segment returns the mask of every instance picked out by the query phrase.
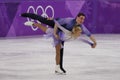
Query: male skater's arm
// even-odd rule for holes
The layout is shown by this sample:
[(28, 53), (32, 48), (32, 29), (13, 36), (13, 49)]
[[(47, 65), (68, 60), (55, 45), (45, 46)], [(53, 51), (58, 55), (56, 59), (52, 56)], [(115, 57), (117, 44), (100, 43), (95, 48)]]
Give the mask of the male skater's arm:
[(90, 34), (89, 30), (83, 25), (81, 26), (83, 31), (90, 39), (93, 43), (91, 46), (93, 48), (95, 48), (97, 44), (97, 43), (95, 39), (91, 33)]

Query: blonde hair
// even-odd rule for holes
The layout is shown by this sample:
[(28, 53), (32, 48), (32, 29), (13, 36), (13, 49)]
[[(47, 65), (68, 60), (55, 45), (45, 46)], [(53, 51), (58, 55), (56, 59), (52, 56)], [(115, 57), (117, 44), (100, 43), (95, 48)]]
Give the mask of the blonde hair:
[(73, 34), (79, 31), (80, 32), (82, 32), (82, 30), (79, 26), (75, 26), (74, 28), (73, 26), (72, 32)]
[(75, 39), (80, 36), (77, 35), (79, 31), (81, 34), (82, 30), (80, 27), (81, 26), (74, 26), (72, 30), (72, 33), (71, 37), (73, 37)]

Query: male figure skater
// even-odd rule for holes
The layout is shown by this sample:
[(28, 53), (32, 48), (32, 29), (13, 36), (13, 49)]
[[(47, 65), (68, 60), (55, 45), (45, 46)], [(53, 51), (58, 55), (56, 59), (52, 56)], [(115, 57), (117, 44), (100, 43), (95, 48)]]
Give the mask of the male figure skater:
[[(90, 46), (93, 48), (97, 47), (96, 46), (96, 41), (89, 31), (88, 30), (83, 24), (83, 23), (85, 19), (85, 15), (82, 13), (77, 13), (79, 14), (75, 17), (77, 18), (59, 18), (55, 19), (45, 18), (41, 16), (31, 13), (24, 13), (20, 16), (24, 17), (28, 17), (39, 21), (44, 24), (48, 25), (54, 28), (54, 35), (56, 39), (61, 36), (62, 35), (60, 35), (62, 31), (58, 28), (53, 27), (55, 26), (55, 22), (57, 22), (57, 25), (61, 25), (62, 26), (66, 29), (70, 31), (72, 31), (72, 30), (74, 26), (78, 26), (82, 29), (82, 33), (83, 32), (92, 40), (93, 44), (93, 45)], [(55, 69), (58, 69), (62, 71), (63, 73), (67, 73), (66, 72), (63, 68), (63, 55), (64, 45), (64, 41), (58, 40), (55, 47), (56, 47), (56, 66), (57, 68)], [(57, 72), (59, 72), (58, 70)]]

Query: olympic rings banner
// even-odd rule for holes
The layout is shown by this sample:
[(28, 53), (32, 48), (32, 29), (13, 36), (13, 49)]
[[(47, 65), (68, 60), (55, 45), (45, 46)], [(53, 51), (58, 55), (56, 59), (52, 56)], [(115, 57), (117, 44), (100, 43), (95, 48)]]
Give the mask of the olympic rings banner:
[(50, 17), (55, 18), (59, 17), (60, 18), (73, 17), (75, 18), (78, 12), (82, 12), (85, 13), (86, 17), (85, 23), (84, 23), (86, 27), (90, 30), (91, 33), (93, 33), (112, 34), (120, 33), (120, 15), (120, 1), (110, 0), (112, 1), (106, 0), (73, 0), (75, 1), (69, 0), (31, 0), (15, 0), (9, 1), (9, 0), (5, 2), (5, 0), (1, 0), (0, 3), (0, 37), (9, 37), (24, 36), (35, 35), (39, 35), (44, 34), (41, 30), (37, 28), (32, 26), (30, 27), (26, 27), (24, 24), (24, 22), (29, 21), (34, 21), (39, 23), (41, 22), (28, 18), (24, 18), (20, 16), (22, 12), (23, 13), (27, 12), (34, 13), (40, 15), (44, 17)]

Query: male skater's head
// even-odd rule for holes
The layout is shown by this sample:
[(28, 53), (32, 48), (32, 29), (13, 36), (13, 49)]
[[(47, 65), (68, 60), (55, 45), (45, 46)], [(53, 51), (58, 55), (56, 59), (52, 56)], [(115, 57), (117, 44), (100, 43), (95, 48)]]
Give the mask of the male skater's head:
[(76, 16), (76, 21), (78, 25), (82, 24), (84, 22), (85, 18), (85, 14), (83, 13), (78, 13), (77, 18)]

